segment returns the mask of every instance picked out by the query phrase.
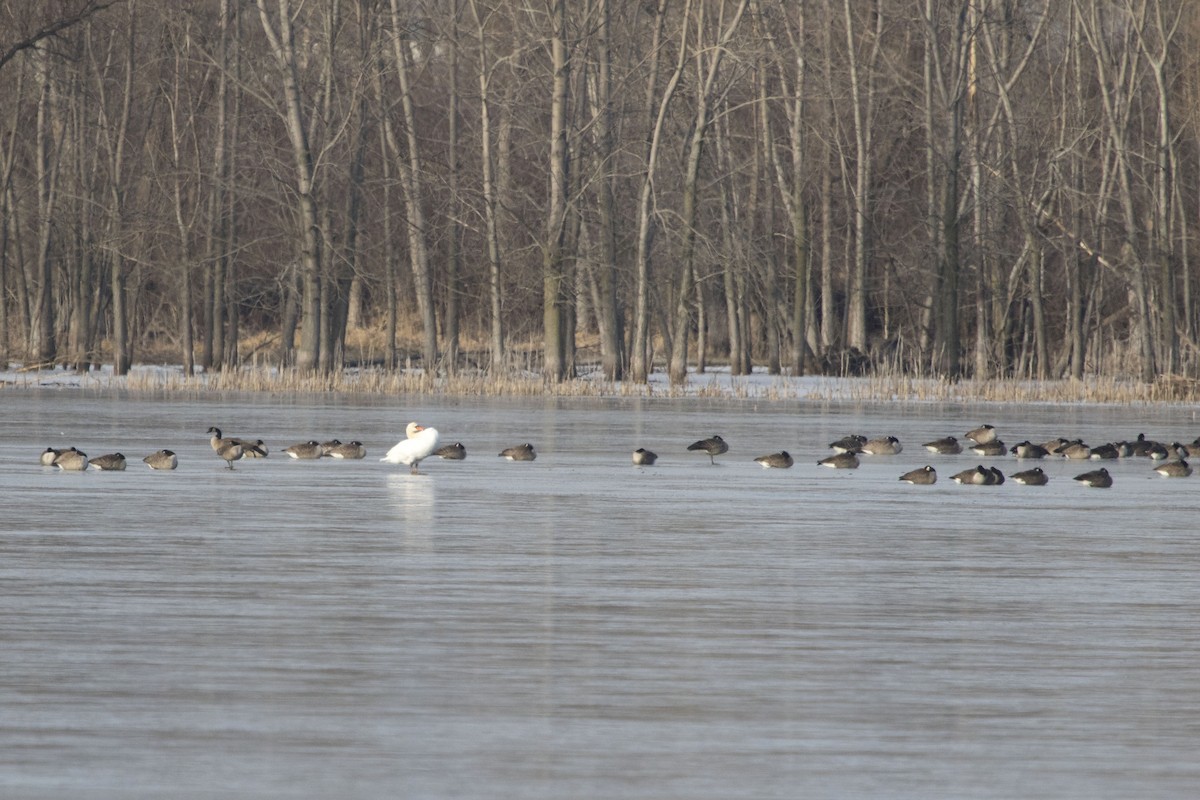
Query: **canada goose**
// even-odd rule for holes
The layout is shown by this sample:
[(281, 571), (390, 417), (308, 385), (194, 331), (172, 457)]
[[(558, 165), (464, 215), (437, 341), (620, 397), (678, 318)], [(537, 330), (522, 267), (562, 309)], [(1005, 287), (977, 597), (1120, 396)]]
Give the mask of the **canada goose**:
[(433, 454), (445, 460), (464, 460), (467, 454), (464, 446), (459, 441), (452, 444), (439, 447)]
[(325, 451), (325, 456), (337, 459), (363, 459), (366, 455), (366, 448), (360, 441), (353, 441), (348, 443), (337, 443)]
[(715, 456), (728, 452), (728, 445), (719, 435), (715, 435), (710, 438), (698, 441), (688, 446), (688, 451), (703, 451), (709, 455), (711, 464), (715, 464)]
[(536, 453), (533, 445), (529, 443), (507, 448), (499, 453), (498, 455), (510, 461), (534, 461), (536, 458)]
[(1159, 442), (1153, 442), (1146, 450), (1145, 456), (1153, 460), (1162, 460), (1167, 459), (1170, 455), (1170, 450), (1163, 444)]
[(40, 463), (44, 466), (54, 466), (57, 458), (64, 453), (75, 451), (74, 446), (63, 449), (48, 448), (40, 454)]
[(342, 442), (336, 438), (334, 439), (320, 443), (322, 452), (322, 456), (329, 456), (332, 449), (342, 444)]
[(894, 436), (888, 436), (870, 440), (863, 444), (861, 453), (869, 455), (892, 455), (899, 454), (903, 448), (899, 440)]
[(1037, 486), (1047, 485), (1049, 478), (1039, 466), (1025, 471), (1014, 473), (1010, 476), (1013, 481), (1022, 485)]
[(997, 439), (997, 433), (995, 427), (989, 424), (984, 424), (966, 433), (964, 437), (978, 444), (986, 444)]
[(1116, 446), (1111, 443), (1105, 443), (1092, 448), (1089, 457), (1092, 460), (1116, 460), (1119, 456), (1119, 452)]
[(1190, 476), (1193, 470), (1185, 460), (1181, 459), (1175, 459), (1164, 463), (1154, 468), (1154, 472), (1165, 478), (1181, 478)]
[(219, 452), (226, 444), (236, 444), (242, 447), (242, 456), (253, 458), (266, 458), (268, 453), (267, 448), (261, 439), (253, 442), (233, 437), (224, 437), (220, 428), (210, 427), (206, 433), (212, 434), (210, 438), (210, 445), (215, 452)]
[(178, 461), (176, 454), (172, 451), (166, 449), (162, 449), (144, 458), (143, 462), (147, 464), (152, 470), (174, 470), (177, 466)]
[(1075, 440), (1061, 449), (1060, 455), (1067, 459), (1076, 460), (1080, 460), (1089, 459), (1091, 455), (1091, 449), (1080, 440)]
[(88, 463), (99, 470), (106, 471), (124, 471), (126, 468), (126, 457), (122, 454), (118, 452), (116, 453), (108, 454), (90, 459)]
[(1041, 459), (1048, 455), (1048, 450), (1042, 446), (1026, 440), (1010, 448), (1010, 452), (1019, 459)]
[(88, 469), (89, 462), (86, 454), (73, 448), (61, 452), (55, 459), (53, 463), (56, 466), (65, 471), (84, 471)]
[(935, 469), (928, 465), (921, 468), (915, 469), (900, 476), (898, 480), (916, 485), (931, 485), (936, 483), (937, 479), (937, 475)]
[(257, 459), (267, 457), (269, 451), (263, 440), (259, 439), (253, 442), (249, 442), (241, 439), (236, 439), (235, 441), (243, 447), (243, 457)]
[(854, 434), (850, 434), (834, 442), (830, 443), (829, 447), (836, 453), (858, 453), (862, 451), (862, 446), (868, 441), (865, 436)]
[(861, 465), (857, 454), (850, 452), (841, 452), (818, 461), (816, 465), (837, 469), (856, 469)]
[(976, 444), (970, 448), (971, 452), (981, 456), (989, 457), (1004, 456), (1007, 452), (1007, 448), (1002, 440), (997, 439), (993, 439), (987, 442)]
[(227, 467), (230, 471), (234, 469), (233, 462), (242, 458), (244, 454), (244, 447), (236, 441), (232, 440), (224, 440), (216, 452), (218, 456), (227, 462)]
[(293, 445), (286, 448), (283, 452), (293, 459), (299, 459), (306, 460), (319, 459), (325, 453), (320, 443), (314, 440), (310, 440), (306, 442)]
[(1172, 443), (1169, 449), (1179, 458), (1184, 459), (1197, 456), (1200, 456), (1200, 445), (1193, 444), (1185, 444), (1177, 441)]
[(632, 455), (632, 463), (635, 465), (646, 466), (653, 465), (657, 458), (657, 454), (644, 448), (637, 448)]
[(1057, 437), (1043, 443), (1041, 446), (1046, 450), (1048, 455), (1058, 455), (1062, 449), (1070, 443), (1070, 441), (1062, 437)]
[(789, 468), (793, 466), (794, 460), (792, 456), (786, 451), (780, 451), (780, 452), (758, 457), (754, 460), (765, 468)]
[(974, 468), (960, 472), (952, 476), (952, 480), (957, 483), (964, 485), (994, 485), (996, 480), (995, 476), (989, 468), (980, 465)]
[(1156, 441), (1147, 439), (1144, 433), (1139, 433), (1136, 440), (1128, 443), (1130, 451), (1130, 455), (1136, 457), (1152, 457), (1152, 453), (1162, 446)]
[(410, 465), (410, 474), (418, 474), (418, 466), (421, 461), (433, 454), (438, 447), (439, 441), (439, 434), (436, 428), (422, 426), (416, 422), (410, 422), (406, 427), (406, 439), (402, 440), (392, 447), (384, 457), (379, 460), (383, 462)]
[(1101, 469), (1084, 473), (1074, 477), (1074, 480), (1079, 482), (1087, 486), (1099, 488), (1110, 488), (1113, 484), (1113, 480), (1107, 469), (1101, 468)]
[(949, 455), (961, 454), (963, 449), (956, 436), (949, 436), (926, 443), (922, 446), (931, 453)]

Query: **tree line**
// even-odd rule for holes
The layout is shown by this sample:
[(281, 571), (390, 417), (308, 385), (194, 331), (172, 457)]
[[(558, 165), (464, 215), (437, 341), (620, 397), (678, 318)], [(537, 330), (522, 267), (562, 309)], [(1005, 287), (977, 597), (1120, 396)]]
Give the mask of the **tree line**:
[(363, 358), (346, 344), (357, 331), (375, 338), (381, 365), (504, 373), (533, 358), (548, 381), (563, 380), (586, 368), (637, 382), (664, 368), (674, 383), (718, 360), (743, 375), (756, 363), (775, 373), (891, 371), (917, 375), (1042, 378), (1196, 373), (1198, 324), (1193, 242), (1200, 227), (1200, 8), (1188, 0), (254, 0), (49, 0), (0, 13), (0, 352), (30, 363), (87, 367), (109, 360), (121, 375), (139, 353), (170, 354), (187, 371), (236, 367), (253, 346), (300, 370), (334, 371)]

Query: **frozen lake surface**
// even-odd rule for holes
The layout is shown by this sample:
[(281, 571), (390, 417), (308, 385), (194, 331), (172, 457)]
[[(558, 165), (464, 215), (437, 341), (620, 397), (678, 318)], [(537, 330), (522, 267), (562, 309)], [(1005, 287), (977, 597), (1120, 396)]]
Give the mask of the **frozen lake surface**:
[[(15, 798), (762, 798), (1183, 798), (1200, 786), (1200, 477), (1164, 481), (1144, 458), (1108, 463), (1115, 487), (1089, 490), (1069, 478), (1098, 464), (1048, 460), (1049, 486), (958, 487), (948, 476), (982, 462), (1010, 472), (1036, 463), (925, 454), (919, 443), (993, 422), (1008, 443), (1064, 435), (1095, 443), (1137, 436), (1190, 442), (1200, 431), (1196, 409), (1038, 406), (821, 405), (796, 402), (379, 400), (232, 396), (223, 400), (130, 399), (78, 390), (0, 391), (0, 588), (4, 675), (0, 718), (0, 796)], [(377, 461), (414, 418), (467, 446), (465, 462), (425, 461), (420, 476)], [(848, 472), (817, 468), (830, 442), (850, 432), (897, 435), (906, 449)], [(71, 445), (93, 456), (119, 450), (131, 460), (127, 473), (65, 473), (37, 466), (41, 449)], [(225, 470), (204, 435), (209, 426), (269, 444), (272, 457)], [(335, 437), (367, 444), (365, 461), (288, 461), (283, 446)], [(685, 445), (717, 432), (731, 444), (715, 466)], [(164, 446), (180, 454), (177, 472), (150, 472), (139, 459)], [(902, 485), (898, 475), (929, 462), (941, 475), (934, 487)], [(751, 459), (784, 448), (797, 458), (792, 470), (763, 470)], [(506, 463), (495, 454), (527, 440), (540, 452), (534, 463)], [(631, 467), (628, 454), (640, 445), (660, 453), (655, 468)]]

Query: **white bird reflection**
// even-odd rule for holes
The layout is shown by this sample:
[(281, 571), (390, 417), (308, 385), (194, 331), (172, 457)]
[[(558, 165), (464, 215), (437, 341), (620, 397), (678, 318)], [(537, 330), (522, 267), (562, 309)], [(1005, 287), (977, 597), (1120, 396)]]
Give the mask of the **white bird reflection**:
[(434, 508), (436, 500), (435, 483), (429, 475), (397, 474), (388, 475), (387, 483), (391, 506), (399, 520), (403, 543), (407, 549), (426, 551), (432, 550), (432, 539), (431, 532)]

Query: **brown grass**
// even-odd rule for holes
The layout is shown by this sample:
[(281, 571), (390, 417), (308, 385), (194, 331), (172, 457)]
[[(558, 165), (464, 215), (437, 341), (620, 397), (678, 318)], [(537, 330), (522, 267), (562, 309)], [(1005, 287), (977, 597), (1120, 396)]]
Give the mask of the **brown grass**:
[(1132, 380), (1096, 377), (1081, 381), (973, 380), (952, 381), (901, 376), (877, 376), (861, 378), (821, 378), (794, 380), (786, 377), (750, 381), (724, 375), (694, 376), (689, 387), (672, 387), (663, 383), (639, 384), (587, 378), (551, 383), (534, 374), (492, 376), (480, 372), (434, 377), (419, 371), (391, 371), (371, 369), (325, 374), (258, 367), (246, 367), (187, 378), (177, 371), (137, 372), (110, 385), (139, 392), (202, 395), (212, 393), (255, 392), (326, 394), (409, 395), (471, 397), (645, 397), (673, 399), (691, 397), (724, 400), (751, 399), (769, 401), (872, 402), (971, 402), (1071, 404), (1080, 403), (1129, 405), (1200, 402), (1200, 380), (1170, 375), (1148, 384)]

